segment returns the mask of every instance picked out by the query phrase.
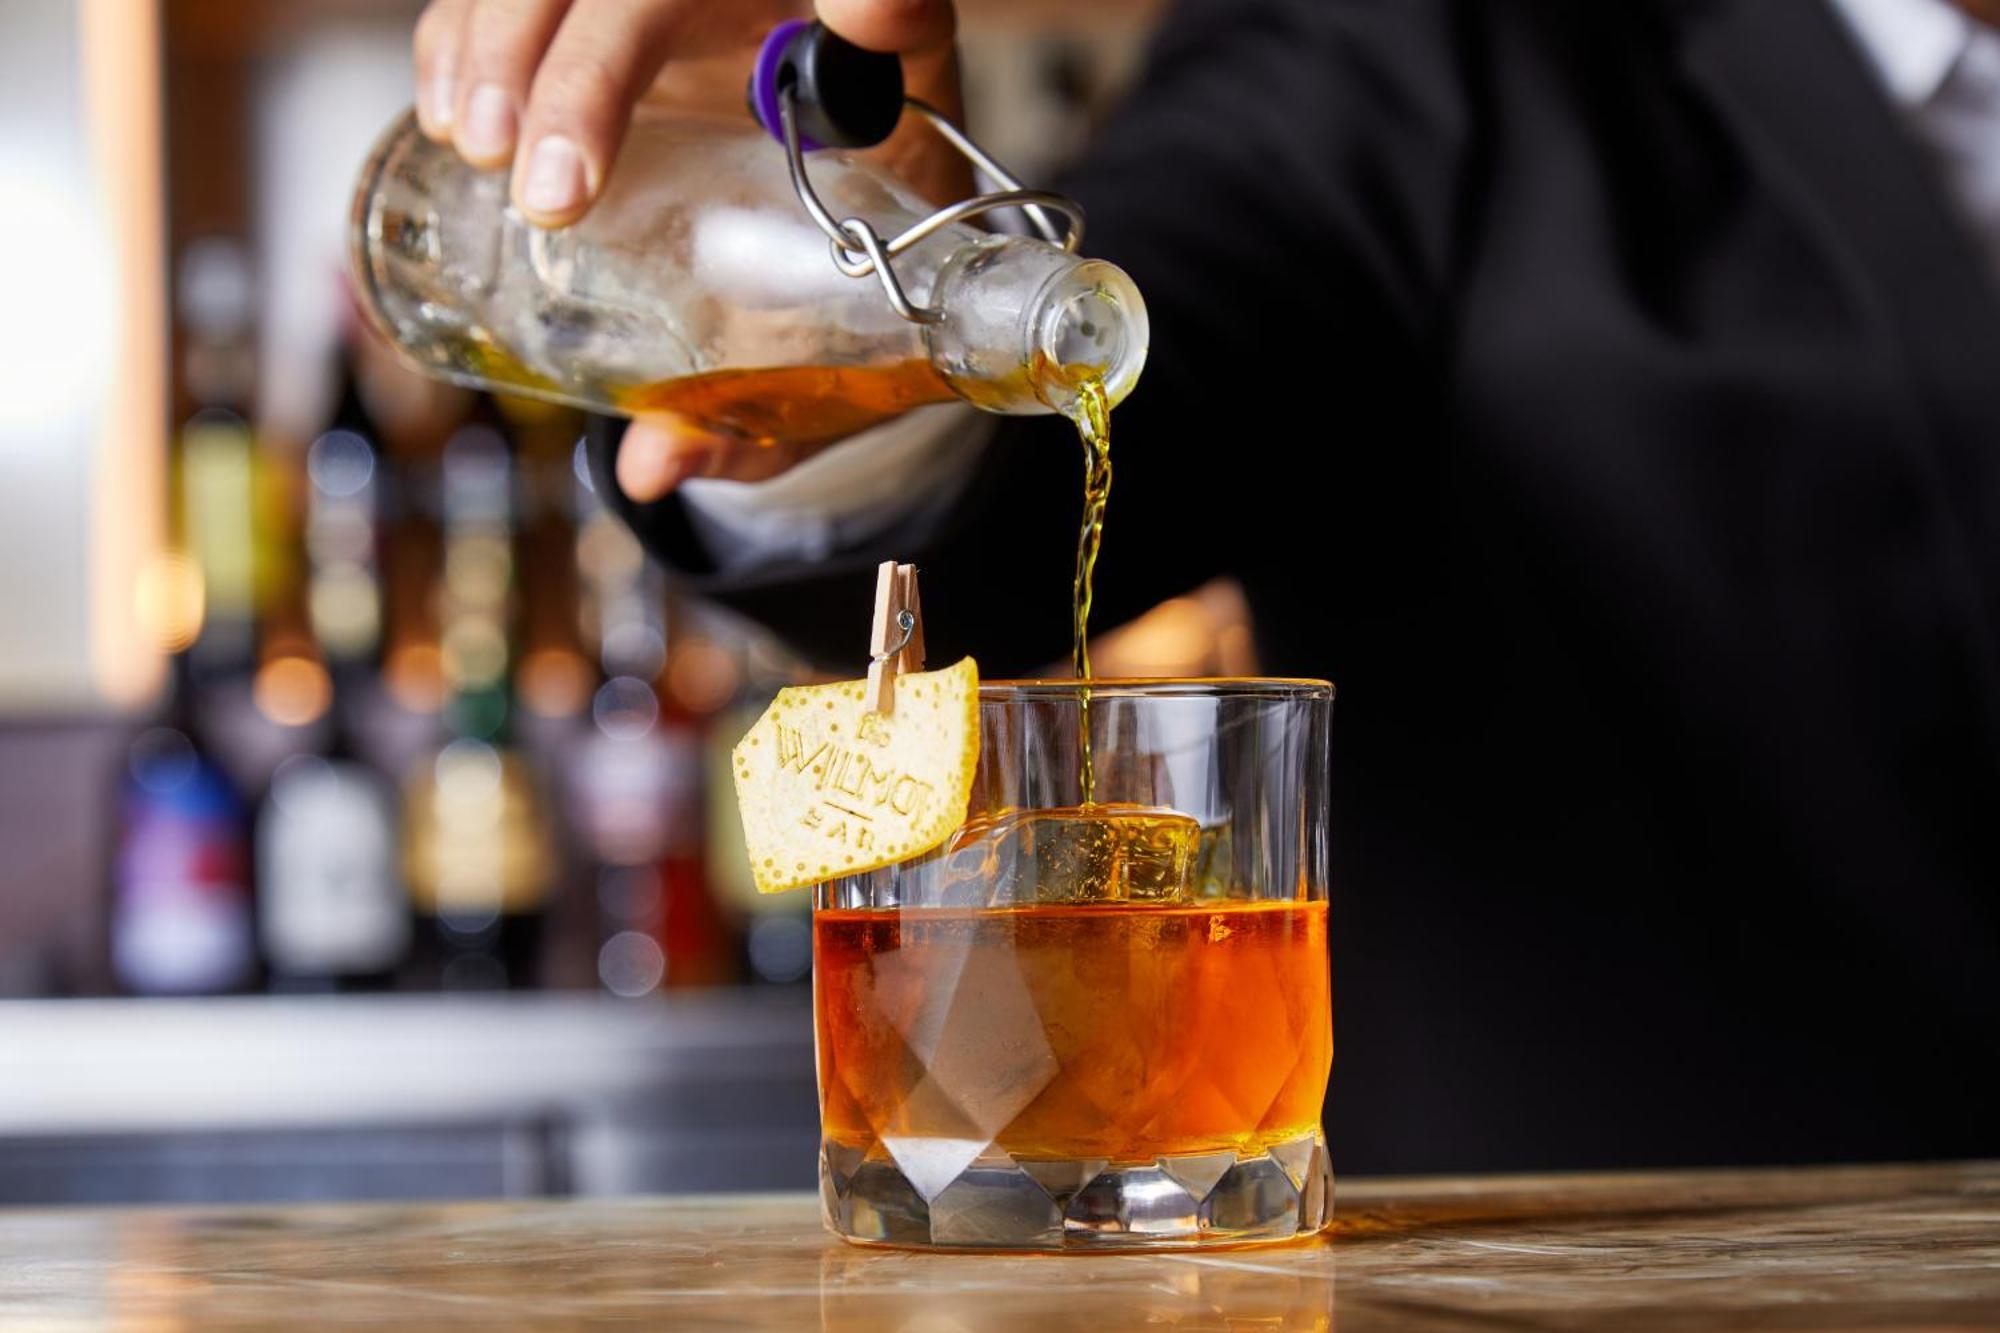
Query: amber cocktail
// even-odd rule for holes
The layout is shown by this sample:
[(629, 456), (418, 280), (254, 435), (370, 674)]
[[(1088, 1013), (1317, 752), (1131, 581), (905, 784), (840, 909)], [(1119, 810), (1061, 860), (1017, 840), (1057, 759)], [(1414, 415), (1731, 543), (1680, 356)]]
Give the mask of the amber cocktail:
[(822, 1111), (822, 1187), (828, 1225), (853, 1241), (932, 1247), (1030, 1249), (1177, 1247), (1284, 1239), (1318, 1230), (1331, 1215), (1331, 1174), (1319, 1121), (1332, 1057), (1325, 882), (1324, 766), (1331, 688), (1313, 681), (1093, 682), (1089, 688), (1095, 801), (1078, 801), (1081, 688), (1074, 684), (988, 685), (981, 690), (982, 756), (968, 824), (946, 847), (915, 861), (822, 886), (815, 915), (815, 987)]

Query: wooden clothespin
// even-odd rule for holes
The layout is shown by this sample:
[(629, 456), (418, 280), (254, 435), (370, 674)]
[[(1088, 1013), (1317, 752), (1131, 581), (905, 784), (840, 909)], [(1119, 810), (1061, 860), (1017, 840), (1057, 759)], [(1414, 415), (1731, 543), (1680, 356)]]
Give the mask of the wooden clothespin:
[(870, 648), (871, 659), (864, 694), (867, 711), (889, 716), (894, 710), (894, 681), (897, 674), (918, 672), (924, 669), (925, 651), (916, 566), (890, 561), (879, 565)]

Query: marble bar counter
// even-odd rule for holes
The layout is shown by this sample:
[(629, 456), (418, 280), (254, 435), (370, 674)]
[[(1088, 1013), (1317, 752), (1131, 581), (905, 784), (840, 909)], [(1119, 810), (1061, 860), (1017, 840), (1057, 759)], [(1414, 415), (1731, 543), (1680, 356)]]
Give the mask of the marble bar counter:
[(1196, 1254), (1050, 1256), (932, 1255), (847, 1247), (820, 1232), (814, 1200), (802, 1195), (297, 1207), (0, 1212), (0, 1328), (287, 1329), (321, 1323), (370, 1328), (641, 1328), (929, 1333), (1142, 1329), (1299, 1330), (1582, 1328), (1638, 1329), (2000, 1328), (2000, 1164), (1755, 1171), (1341, 1182), (1334, 1233), (1309, 1243)]

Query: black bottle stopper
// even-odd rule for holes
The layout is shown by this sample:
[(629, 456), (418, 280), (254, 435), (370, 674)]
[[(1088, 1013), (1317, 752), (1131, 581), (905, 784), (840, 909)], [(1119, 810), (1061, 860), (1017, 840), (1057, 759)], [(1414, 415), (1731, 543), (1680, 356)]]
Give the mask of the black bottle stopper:
[(900, 59), (893, 54), (868, 51), (835, 35), (819, 23), (795, 19), (773, 29), (761, 47), (747, 91), (751, 113), (772, 136), (783, 143), (780, 101), (782, 91), (791, 90), (800, 145), (802, 149), (868, 147), (881, 143), (893, 131), (904, 109), (904, 89)]

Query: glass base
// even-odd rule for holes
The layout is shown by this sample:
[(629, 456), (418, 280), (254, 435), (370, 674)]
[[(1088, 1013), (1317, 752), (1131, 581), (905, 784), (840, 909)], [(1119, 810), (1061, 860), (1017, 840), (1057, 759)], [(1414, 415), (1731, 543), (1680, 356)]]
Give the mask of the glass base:
[(1317, 1233), (1333, 1218), (1332, 1174), (1324, 1137), (1316, 1131), (1245, 1157), (1230, 1151), (1160, 1157), (1151, 1161), (1111, 1163), (1101, 1159), (1017, 1159), (990, 1146), (957, 1172), (931, 1170), (941, 1157), (963, 1159), (968, 1146), (957, 1140), (912, 1140), (885, 1160), (823, 1138), (820, 1157), (823, 1212), (829, 1229), (855, 1243), (917, 1248), (1029, 1251), (1179, 1249), (1285, 1241)]

